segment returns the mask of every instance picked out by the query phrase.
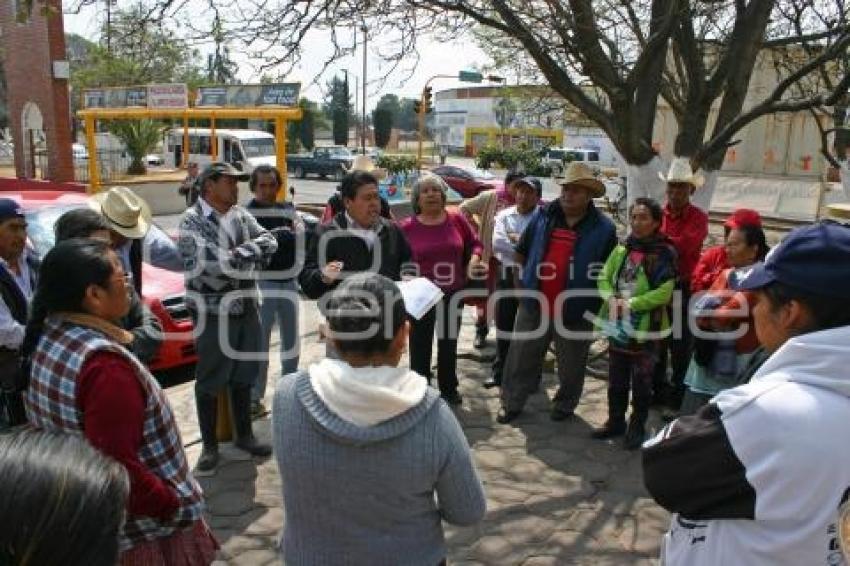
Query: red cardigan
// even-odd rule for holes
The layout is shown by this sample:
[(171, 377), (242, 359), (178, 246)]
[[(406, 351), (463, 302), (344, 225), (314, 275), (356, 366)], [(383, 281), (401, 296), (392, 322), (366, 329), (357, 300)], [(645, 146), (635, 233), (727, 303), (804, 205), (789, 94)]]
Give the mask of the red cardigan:
[(147, 516), (165, 520), (170, 519), (179, 508), (179, 499), (173, 488), (143, 466), (138, 457), (138, 450), (141, 445), (146, 399), (141, 385), (130, 363), (120, 355), (114, 352), (100, 351), (91, 356), (82, 366), (78, 379), (77, 406), (83, 415), (84, 436), (94, 446), (123, 465), (127, 471), (130, 479), (130, 496), (128, 502), (128, 513), (135, 516)]
[[(702, 328), (709, 328), (709, 321), (713, 322), (715, 326), (719, 326), (724, 331), (734, 330), (742, 324), (747, 324), (748, 328), (746, 333), (736, 340), (736, 352), (740, 354), (752, 352), (759, 346), (759, 341), (755, 330), (755, 326), (752, 314), (753, 302), (751, 293), (738, 291), (729, 296), (728, 276), (732, 269), (728, 268), (721, 272), (707, 292), (720, 291), (726, 291), (723, 303), (713, 311), (713, 317), (703, 317), (697, 318), (697, 324)], [(741, 306), (749, 302), (748, 316), (742, 316), (736, 312)]]

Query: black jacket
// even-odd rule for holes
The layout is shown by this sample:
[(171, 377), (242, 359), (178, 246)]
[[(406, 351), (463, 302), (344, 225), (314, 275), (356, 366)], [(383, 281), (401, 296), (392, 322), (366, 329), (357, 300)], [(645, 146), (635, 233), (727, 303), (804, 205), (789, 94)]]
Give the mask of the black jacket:
[[(395, 281), (400, 280), (405, 264), (410, 264), (412, 257), (411, 247), (400, 229), (392, 222), (382, 217), (378, 219), (380, 226), (377, 239), (371, 250), (360, 236), (349, 232), (346, 216), (344, 212), (335, 216), (331, 222), (318, 228), (316, 237), (312, 239), (308, 246), (303, 269), (299, 276), (299, 282), (304, 293), (311, 299), (318, 299), (326, 292), (333, 289), (338, 283), (326, 284), (321, 279), (321, 269), (331, 261), (343, 261), (343, 274), (349, 274), (357, 272), (374, 271)], [(320, 266), (318, 262), (320, 256), (323, 262)], [(318, 253), (324, 247), (324, 253)]]
[(290, 270), (294, 267), (296, 260), (296, 223), (298, 216), (296, 209), (291, 203), (276, 203), (271, 206), (260, 202), (255, 199), (251, 199), (244, 208), (254, 215), (260, 225), (274, 235), (278, 245), (277, 250), (264, 271), (285, 272)]

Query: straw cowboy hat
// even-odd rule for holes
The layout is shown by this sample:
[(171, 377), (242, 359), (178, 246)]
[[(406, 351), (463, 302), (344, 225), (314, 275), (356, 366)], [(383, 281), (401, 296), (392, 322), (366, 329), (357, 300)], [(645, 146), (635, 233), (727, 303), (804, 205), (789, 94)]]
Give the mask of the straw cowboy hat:
[(666, 183), (687, 183), (698, 189), (704, 183), (704, 177), (700, 174), (694, 172), (691, 167), (689, 158), (685, 157), (677, 157), (672, 160), (667, 176), (660, 172), (658, 174), (659, 178)]
[(151, 212), (148, 204), (127, 187), (121, 186), (111, 187), (108, 191), (98, 193), (91, 197), (89, 204), (92, 208), (100, 213), (108, 223), (111, 229), (129, 239), (139, 239), (144, 237), (148, 231), (151, 221)]
[(350, 168), (342, 167), (349, 173), (356, 171), (363, 171), (371, 174), (380, 180), (385, 178), (387, 175), (387, 170), (383, 168), (379, 168), (374, 164), (369, 156), (360, 154), (355, 157)]
[(605, 186), (594, 174), (593, 170), (589, 166), (582, 162), (574, 161), (569, 164), (564, 173), (563, 177), (555, 178), (555, 182), (560, 186), (571, 185), (578, 185), (586, 188), (590, 190), (592, 198), (601, 198), (605, 193)]

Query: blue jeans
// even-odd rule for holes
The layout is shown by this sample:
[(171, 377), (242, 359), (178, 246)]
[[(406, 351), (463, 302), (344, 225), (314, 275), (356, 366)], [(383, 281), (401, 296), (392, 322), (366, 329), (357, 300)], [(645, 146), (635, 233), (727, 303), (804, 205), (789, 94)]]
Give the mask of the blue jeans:
[[(281, 281), (272, 281), (262, 280), (257, 282), (260, 290), (260, 315), (262, 331), (261, 340), (261, 351), (269, 352), (271, 332), (276, 322), (278, 325), (281, 345), (280, 350), (281, 376), (297, 371), (300, 353), (300, 344), (298, 332), (299, 295), (296, 280), (292, 279)], [(261, 401), (265, 395), (269, 365), (269, 361), (267, 357), (260, 365), (258, 375), (252, 390), (252, 400)]]

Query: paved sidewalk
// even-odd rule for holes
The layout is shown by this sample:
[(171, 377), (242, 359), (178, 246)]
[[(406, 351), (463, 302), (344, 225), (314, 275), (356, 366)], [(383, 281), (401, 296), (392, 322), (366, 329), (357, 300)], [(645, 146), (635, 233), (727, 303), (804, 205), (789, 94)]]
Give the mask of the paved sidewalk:
[[(607, 416), (605, 381), (589, 375), (576, 420), (556, 424), (548, 419), (548, 403), (542, 393), (531, 397), (526, 412), (512, 426), (495, 424), (498, 401), (497, 390), (485, 390), (481, 385), (489, 371), (489, 364), (471, 345), (473, 334), (471, 310), (467, 309), (458, 349), (463, 406), (456, 411), (472, 447), (488, 500), (488, 512), (482, 524), (466, 528), (446, 527), (450, 564), (474, 565), (657, 565), (658, 546), (670, 516), (650, 499), (643, 488), (639, 454), (622, 451), (618, 444), (590, 440), (589, 429), (602, 423)], [(276, 547), (283, 520), (280, 480), (274, 458), (264, 461), (245, 460), (224, 446), (222, 464), (214, 477), (199, 478), (207, 497), (209, 521), (222, 545), (220, 564), (256, 565), (280, 564)], [(167, 391), (178, 417), (192, 465), (200, 453), (191, 382)], [(316, 342), (316, 309), (311, 302), (302, 302), (302, 367), (323, 357), (324, 345)], [(259, 438), (270, 442), (269, 417), (254, 422)], [(543, 381), (549, 397), (554, 393), (555, 376), (546, 374)], [(600, 360), (593, 374), (605, 375), (604, 360)], [(492, 338), (483, 356), (492, 356), (495, 351)], [(657, 428), (657, 416), (651, 417), (650, 428)], [(271, 389), (266, 406), (271, 407)]]

